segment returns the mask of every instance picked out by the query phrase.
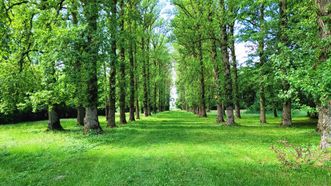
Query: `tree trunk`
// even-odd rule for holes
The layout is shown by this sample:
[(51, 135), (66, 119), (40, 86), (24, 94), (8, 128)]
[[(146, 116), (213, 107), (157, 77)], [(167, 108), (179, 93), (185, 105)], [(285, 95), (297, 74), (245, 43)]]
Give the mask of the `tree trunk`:
[(278, 116), (277, 108), (275, 106), (273, 109), (274, 117), (277, 118)]
[(98, 118), (97, 107), (94, 105), (92, 105), (86, 108), (86, 114), (84, 120), (84, 133), (90, 133), (92, 131), (98, 134), (102, 132), (102, 130), (100, 126)]
[(265, 124), (266, 122), (266, 116), (265, 101), (264, 88), (262, 87), (260, 87), (260, 122), (261, 124)]
[(140, 114), (139, 101), (140, 100), (136, 99), (136, 119), (140, 119)]
[[(121, 77), (119, 81), (120, 81), (120, 100), (119, 98), (120, 106), (120, 124), (127, 124), (125, 111), (126, 105), (126, 71), (125, 73), (126, 68), (125, 61), (125, 53), (124, 44), (125, 46), (124, 36), (121, 36), (120, 39), (121, 43), (120, 44), (121, 48), (120, 49), (120, 77)], [(120, 7), (121, 5), (121, 22), (120, 29), (121, 33), (124, 33), (124, 0), (121, 0)]]
[(98, 7), (96, 0), (90, 0), (92, 1), (87, 1), (84, 5), (85, 16), (88, 24), (87, 27), (88, 36), (86, 45), (91, 46), (86, 48), (89, 59), (85, 64), (87, 75), (87, 93), (86, 110), (86, 114), (84, 120), (84, 129), (85, 133), (92, 131), (97, 132), (95, 133), (100, 133), (102, 130), (99, 124), (98, 117), (97, 107), (98, 101), (98, 85), (97, 70), (98, 48), (95, 37), (95, 33), (97, 32), (97, 28), (98, 10), (91, 7)]
[(201, 36), (198, 37), (200, 38), (199, 45), (199, 53), (200, 71), (200, 92), (201, 95), (200, 100), (200, 117), (207, 117), (206, 108), (205, 91), (204, 69), (203, 56), (202, 45)]
[[(130, 63), (130, 101), (129, 99), (130, 105), (130, 115), (129, 120), (131, 121), (135, 121), (135, 116), (134, 114), (135, 110), (134, 106), (135, 98), (135, 74), (134, 76), (135, 65), (134, 56), (132, 38), (130, 41), (129, 53)], [(130, 25), (130, 31), (131, 29), (131, 23)]]
[(115, 119), (116, 107), (116, 70), (117, 56), (116, 52), (117, 48), (116, 44), (117, 36), (117, 10), (116, 3), (117, 5), (117, 0), (113, 0), (112, 3), (112, 15), (111, 19), (112, 19), (111, 31), (112, 35), (111, 46), (111, 53), (110, 70), (110, 74), (109, 81), (110, 85), (109, 100), (109, 107), (108, 122), (108, 126), (112, 128), (116, 127)]
[(265, 25), (264, 11), (265, 11), (264, 5), (262, 2), (259, 9), (260, 11), (260, 31), (261, 35), (258, 42), (258, 51), (260, 62), (259, 67), (260, 65), (260, 78), (259, 87), (260, 93), (259, 91), (260, 97), (260, 122), (261, 124), (265, 124), (266, 122), (266, 115), (265, 102), (266, 104), (265, 97), (265, 91), (264, 78), (265, 74), (264, 65), (266, 60), (265, 58), (264, 47), (265, 43), (264, 39)]
[[(84, 126), (85, 109), (83, 105), (84, 105), (84, 97), (83, 80), (82, 75), (83, 77), (82, 70), (83, 72), (82, 65), (82, 61), (78, 59), (76, 59), (74, 63), (74, 69), (75, 93), (78, 104), (77, 109), (77, 124), (80, 126)], [(78, 9), (76, 5), (77, 4), (74, 4), (71, 11), (72, 21), (74, 26), (78, 26), (78, 16), (77, 18), (78, 13)], [(79, 45), (75, 45), (75, 49), (76, 51), (80, 51), (79, 47), (81, 47)]]
[(233, 88), (234, 100), (236, 117), (239, 118), (241, 118), (240, 108), (239, 95), (238, 75), (237, 64), (235, 48), (235, 44), (234, 27), (234, 26), (235, 23), (233, 21), (229, 27), (230, 27), (231, 40), (230, 45), (232, 60), (233, 74), (233, 78), (234, 84)]
[[(139, 75), (135, 76), (134, 82), (135, 90), (135, 100), (136, 108), (135, 106), (136, 115), (136, 119), (140, 119), (140, 115), (139, 100), (139, 88), (138, 83), (139, 85)], [(137, 60), (137, 45), (136, 43), (132, 43), (134, 44), (134, 62), (135, 60), (134, 66), (134, 70), (137, 75), (138, 73), (138, 64), (139, 64)]]
[[(319, 130), (320, 128), (322, 134), (321, 137), (321, 141), (320, 145), (321, 149), (325, 150), (331, 148), (331, 103), (330, 96), (327, 103), (322, 103), (322, 105), (327, 105), (324, 107), (322, 106), (319, 110), (319, 118), (318, 122)], [(331, 13), (330, 9), (331, 5), (331, 1), (329, 0), (316, 0), (316, 4), (318, 8), (318, 22), (320, 33), (320, 38), (325, 41), (326, 40), (330, 38), (331, 32), (331, 19), (330, 21)], [(321, 46), (321, 53), (319, 57), (319, 62), (321, 63), (326, 62), (326, 61), (330, 56), (330, 48)]]
[[(130, 78), (130, 96), (129, 105), (130, 113), (129, 120), (131, 121), (135, 121), (135, 93), (135, 72), (136, 66), (135, 68), (136, 59), (135, 55), (134, 42), (136, 42), (135, 37), (134, 38), (135, 30), (133, 33), (132, 26), (133, 26), (131, 20), (132, 19), (128, 19), (129, 30), (130, 34), (129, 47), (129, 52), (130, 70), (129, 74)], [(134, 9), (134, 6), (132, 2), (129, 3), (130, 9), (130, 10)], [(135, 25), (135, 22), (134, 23)]]
[(145, 52), (146, 58), (146, 74), (147, 76), (146, 75), (147, 82), (146, 80), (147, 84), (147, 116), (151, 116), (151, 96), (150, 85), (151, 87), (150, 78), (150, 45), (149, 47), (150, 42), (150, 38), (148, 35), (146, 46), (146, 54)]
[(82, 105), (81, 105), (77, 107), (77, 124), (81, 126), (84, 126), (85, 109)]
[(50, 107), (48, 111), (48, 130), (54, 131), (59, 130), (64, 130), (60, 123), (60, 118), (59, 118), (57, 105), (54, 105)]
[[(164, 83), (162, 80), (159, 86), (159, 103), (158, 108), (159, 106), (159, 111), (162, 112), (164, 111), (163, 100), (164, 102), (164, 96), (163, 91), (164, 87)], [(161, 63), (159, 63), (159, 69), (158, 67), (159, 72), (160, 73), (158, 73), (160, 77), (164, 75), (163, 74), (161, 70)]]
[(233, 98), (232, 85), (231, 72), (229, 60), (228, 48), (228, 44), (227, 27), (225, 20), (225, 9), (224, 0), (220, 0), (220, 4), (222, 13), (221, 18), (222, 22), (221, 23), (221, 45), (222, 59), (224, 66), (224, 75), (225, 85), (224, 89), (225, 95), (225, 99), (224, 103), (226, 108), (227, 120), (226, 124), (228, 125), (232, 125), (235, 123), (233, 111)]
[(283, 126), (291, 126), (292, 124), (291, 109), (291, 102), (292, 101), (288, 100), (284, 102), (283, 105), (282, 123)]
[(224, 118), (224, 112), (223, 108), (221, 104), (217, 104), (217, 123), (223, 123), (225, 121)]
[(327, 149), (331, 148), (331, 99), (328, 106), (329, 107), (321, 107), (319, 110), (319, 117), (318, 124), (319, 128), (321, 131), (321, 141), (320, 145), (321, 149)]
[[(154, 113), (157, 113), (158, 112), (157, 107), (157, 83), (155, 80), (154, 87), (154, 94), (153, 99), (154, 97), (153, 105), (153, 109)], [(155, 66), (156, 68), (156, 65)]]
[(217, 49), (216, 42), (213, 38), (212, 43), (212, 50), (211, 57), (213, 62), (214, 70), (214, 84), (216, 91), (217, 112), (217, 123), (225, 122), (224, 121), (224, 117), (221, 104), (222, 104), (221, 95), (219, 74), (220, 74), (219, 70), (219, 66), (217, 62)]
[(146, 39), (142, 38), (142, 54), (143, 58), (142, 56), (143, 64), (143, 94), (144, 92), (143, 100), (143, 104), (144, 114), (146, 117), (149, 116), (148, 109), (148, 92), (147, 71), (146, 56), (145, 52), (146, 54), (145, 47), (145, 40)]
[(96, 61), (93, 66), (94, 67), (93, 71), (95, 72), (91, 74), (90, 73), (90, 78), (88, 82), (88, 101), (86, 109), (85, 107), (86, 112), (84, 120), (84, 129), (85, 133), (92, 131), (95, 131), (96, 133), (100, 133), (102, 130), (99, 124), (98, 117), (97, 106), (98, 93), (96, 69)]
[[(280, 22), (280, 34), (279, 32), (280, 42), (283, 43), (286, 47), (288, 44), (288, 39), (286, 33), (287, 26), (288, 22), (287, 15), (287, 0), (280, 0), (279, 2)], [(291, 98), (285, 98), (284, 102), (283, 103), (282, 125), (285, 126), (290, 126), (292, 125), (291, 106)], [(283, 91), (287, 93), (290, 88), (290, 85), (288, 81), (287, 80), (283, 80)], [(285, 72), (286, 75), (286, 71), (287, 69), (286, 68), (282, 70)]]

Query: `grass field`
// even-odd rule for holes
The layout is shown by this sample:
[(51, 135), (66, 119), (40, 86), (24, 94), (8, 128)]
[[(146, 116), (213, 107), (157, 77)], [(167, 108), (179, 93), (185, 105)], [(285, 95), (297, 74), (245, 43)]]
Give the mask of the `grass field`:
[(237, 120), (238, 126), (232, 127), (219, 126), (215, 122), (215, 113), (209, 114), (209, 118), (199, 118), (190, 113), (178, 111), (172, 111), (158, 114), (127, 125), (112, 129), (106, 128), (105, 117), (100, 118), (104, 131), (103, 135), (93, 136), (84, 136), (81, 128), (75, 125), (75, 119), (66, 119), (61, 121), (66, 131), (54, 133), (45, 131), (48, 122), (44, 121), (0, 126), (0, 185), (331, 185), (331, 175), (327, 168), (305, 166), (300, 169), (289, 169), (282, 166), (278, 161), (275, 154), (270, 147), (280, 140), (287, 140), (291, 143), (301, 145), (311, 144), (317, 146), (320, 139), (319, 134), (315, 132), (315, 123), (307, 118), (299, 114), (294, 118), (295, 124), (293, 128), (279, 128), (280, 118), (268, 117), (268, 125), (262, 126), (258, 123), (258, 114), (244, 114), (242, 119)]

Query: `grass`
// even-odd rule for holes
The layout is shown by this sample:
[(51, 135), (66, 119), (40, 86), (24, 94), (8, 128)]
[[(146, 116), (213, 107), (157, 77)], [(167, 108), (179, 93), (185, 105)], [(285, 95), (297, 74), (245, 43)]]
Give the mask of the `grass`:
[(279, 128), (280, 118), (269, 117), (268, 125), (260, 126), (257, 114), (244, 114), (242, 119), (236, 121), (240, 125), (233, 127), (220, 126), (215, 123), (215, 113), (211, 113), (209, 118), (199, 118), (190, 113), (178, 111), (172, 111), (158, 114), (115, 129), (106, 128), (105, 117), (100, 118), (104, 131), (103, 135), (93, 136), (84, 136), (81, 128), (75, 125), (75, 119), (62, 120), (62, 124), (67, 130), (63, 132), (45, 132), (47, 121), (0, 126), (0, 185), (330, 185), (331, 181), (330, 173), (327, 169), (315, 167), (305, 167), (301, 169), (286, 169), (277, 161), (276, 156), (270, 147), (280, 140), (286, 140), (294, 144), (311, 144), (317, 146), (320, 139), (319, 134), (315, 132), (315, 122), (299, 114), (294, 119), (295, 127), (287, 128)]

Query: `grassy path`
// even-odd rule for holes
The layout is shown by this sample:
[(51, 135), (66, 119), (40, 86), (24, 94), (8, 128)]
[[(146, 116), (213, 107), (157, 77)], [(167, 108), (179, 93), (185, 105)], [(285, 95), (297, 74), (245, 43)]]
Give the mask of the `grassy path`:
[(213, 113), (209, 118), (198, 118), (190, 113), (177, 111), (158, 114), (149, 118), (144, 118), (140, 121), (113, 129), (105, 128), (105, 118), (100, 118), (105, 131), (103, 135), (95, 136), (83, 136), (81, 128), (75, 126), (75, 121), (71, 119), (63, 120), (62, 122), (67, 131), (62, 133), (45, 132), (46, 121), (0, 126), (0, 185), (291, 185), (327, 185), (331, 183), (330, 173), (323, 169), (308, 167), (298, 170), (289, 170), (281, 167), (270, 148), (270, 146), (280, 140), (286, 140), (294, 144), (309, 144), (318, 145), (320, 135), (315, 132), (314, 124), (305, 117), (295, 117), (295, 127), (289, 128), (278, 128), (279, 119), (270, 119), (266, 126), (259, 126), (257, 115), (244, 114), (242, 119), (238, 121), (239, 126), (233, 127), (227, 127), (216, 125)]

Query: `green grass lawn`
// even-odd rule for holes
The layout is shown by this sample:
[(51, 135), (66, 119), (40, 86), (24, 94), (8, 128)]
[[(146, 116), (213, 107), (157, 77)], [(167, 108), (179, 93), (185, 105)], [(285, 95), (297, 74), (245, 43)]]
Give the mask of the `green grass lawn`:
[(68, 119), (62, 120), (62, 124), (67, 131), (54, 133), (45, 131), (47, 125), (46, 121), (0, 126), (0, 185), (177, 185), (331, 185), (331, 173), (326, 168), (306, 166), (300, 169), (291, 169), (285, 168), (277, 161), (275, 153), (269, 148), (280, 140), (287, 140), (291, 143), (301, 145), (311, 144), (317, 146), (321, 137), (315, 131), (315, 123), (307, 118), (299, 114), (294, 118), (295, 126), (290, 128), (279, 128), (280, 118), (268, 117), (268, 125), (260, 126), (257, 114), (243, 114), (243, 119), (237, 120), (238, 126), (232, 127), (219, 126), (215, 122), (215, 113), (209, 113), (209, 118), (199, 118), (190, 113), (178, 111), (172, 111), (158, 114), (114, 129), (106, 128), (105, 117), (100, 118), (104, 133), (97, 136), (93, 135), (89, 136), (83, 135), (82, 129), (75, 125), (75, 119)]

